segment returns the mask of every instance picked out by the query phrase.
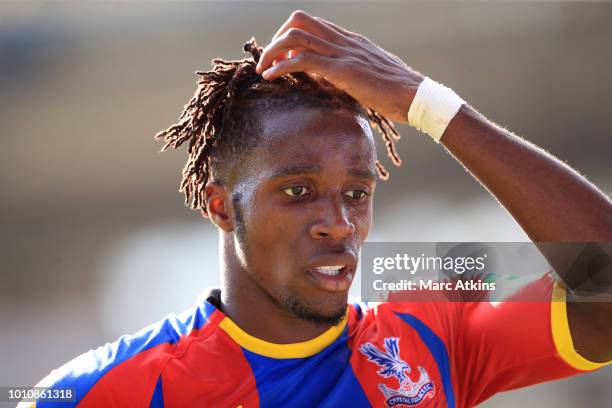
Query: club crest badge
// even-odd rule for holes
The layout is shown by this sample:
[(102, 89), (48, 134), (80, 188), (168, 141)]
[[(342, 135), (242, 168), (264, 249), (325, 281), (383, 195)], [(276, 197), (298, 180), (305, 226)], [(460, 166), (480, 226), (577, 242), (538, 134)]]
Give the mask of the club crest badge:
[(409, 376), (412, 371), (410, 365), (400, 358), (400, 351), (398, 343), (399, 339), (395, 337), (384, 338), (384, 345), (385, 351), (379, 349), (371, 343), (366, 343), (360, 346), (359, 351), (366, 356), (368, 360), (376, 364), (381, 367), (377, 373), (385, 378), (395, 377), (399, 383), (399, 389), (391, 388), (382, 383), (378, 383), (378, 389), (383, 393), (388, 407), (400, 407), (404, 406), (411, 407), (418, 405), (425, 399), (434, 397), (435, 391), (434, 385), (431, 381), (427, 372), (423, 367), (418, 366), (419, 376), (417, 381), (413, 382)]

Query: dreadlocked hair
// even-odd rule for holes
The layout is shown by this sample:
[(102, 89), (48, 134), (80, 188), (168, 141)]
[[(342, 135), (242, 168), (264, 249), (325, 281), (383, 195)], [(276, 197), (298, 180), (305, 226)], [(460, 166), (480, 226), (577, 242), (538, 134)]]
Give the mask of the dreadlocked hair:
[[(216, 58), (212, 60), (212, 71), (197, 71), (197, 88), (194, 95), (184, 107), (177, 123), (155, 135), (155, 139), (162, 139), (165, 143), (161, 150), (175, 149), (188, 142), (188, 160), (182, 172), (182, 179), (179, 190), (185, 194), (185, 205), (194, 210), (199, 210), (207, 217), (205, 190), (208, 181), (220, 178), (220, 168), (227, 161), (235, 158), (257, 144), (257, 131), (261, 126), (254, 113), (256, 109), (272, 110), (277, 109), (289, 110), (293, 107), (318, 107), (348, 109), (369, 118), (371, 126), (379, 129), (391, 160), (397, 167), (402, 163), (395, 149), (395, 142), (400, 136), (390, 120), (371, 109), (360, 104), (351, 96), (335, 87), (320, 76), (300, 72), (288, 74), (271, 81), (265, 80), (254, 70), (263, 50), (256, 45), (255, 39), (251, 38), (244, 46), (244, 52), (250, 54), (249, 58), (231, 61)], [(379, 177), (384, 180), (389, 179), (389, 173), (378, 160), (376, 166)]]

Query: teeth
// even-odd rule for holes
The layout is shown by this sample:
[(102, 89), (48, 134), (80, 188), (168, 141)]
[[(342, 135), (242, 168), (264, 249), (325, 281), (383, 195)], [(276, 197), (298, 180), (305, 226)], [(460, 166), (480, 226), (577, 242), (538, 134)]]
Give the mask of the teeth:
[(332, 276), (340, 274), (341, 270), (346, 266), (343, 265), (337, 265), (333, 266), (323, 266), (315, 268), (316, 271), (323, 274)]
[(317, 268), (317, 269), (326, 270), (336, 270), (344, 268), (345, 265), (336, 265), (332, 266), (322, 266)]

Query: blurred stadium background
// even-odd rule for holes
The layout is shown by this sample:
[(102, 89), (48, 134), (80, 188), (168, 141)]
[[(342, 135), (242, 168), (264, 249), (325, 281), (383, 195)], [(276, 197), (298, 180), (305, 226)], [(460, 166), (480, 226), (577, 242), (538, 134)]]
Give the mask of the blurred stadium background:
[[(80, 353), (192, 305), (201, 289), (219, 284), (215, 229), (206, 221), (183, 206), (183, 198), (177, 191), (185, 152), (157, 153), (162, 145), (151, 137), (174, 121), (195, 88), (195, 70), (208, 69), (211, 57), (242, 58), (241, 45), (253, 34), (263, 46), (293, 9), (300, 8), (362, 33), (424, 73), (448, 85), (487, 116), (564, 159), (610, 195), (612, 191), (611, 137), (612, 79), (612, 3), (517, 2), (507, 3), (368, 3), (334, 2), (314, 4), (242, 2), (207, 3), (141, 2), (86, 3), (52, 2), (0, 2), (0, 206), (2, 221), (0, 240), (0, 385), (32, 385), (50, 371)], [(393, 170), (390, 182), (379, 183), (371, 241), (520, 241), (528, 239), (501, 207), (441, 148), (408, 127), (400, 127), (403, 139), (398, 147), (405, 166)], [(599, 372), (496, 396), (484, 407), (605, 407), (612, 398), (612, 368)]]

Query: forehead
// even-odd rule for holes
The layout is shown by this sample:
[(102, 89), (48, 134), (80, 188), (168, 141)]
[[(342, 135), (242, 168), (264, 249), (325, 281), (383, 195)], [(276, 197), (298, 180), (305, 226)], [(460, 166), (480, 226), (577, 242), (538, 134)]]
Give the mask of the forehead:
[(314, 108), (300, 108), (287, 111), (266, 114), (263, 118), (260, 139), (254, 157), (265, 167), (285, 167), (289, 164), (312, 163), (323, 164), (327, 161), (331, 161), (341, 168), (345, 168), (358, 166), (373, 171), (375, 167), (376, 154), (375, 145), (371, 129), (368, 120), (357, 114), (348, 111)]

